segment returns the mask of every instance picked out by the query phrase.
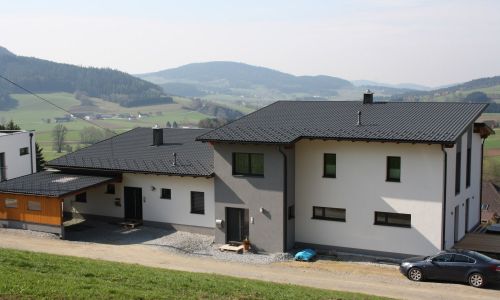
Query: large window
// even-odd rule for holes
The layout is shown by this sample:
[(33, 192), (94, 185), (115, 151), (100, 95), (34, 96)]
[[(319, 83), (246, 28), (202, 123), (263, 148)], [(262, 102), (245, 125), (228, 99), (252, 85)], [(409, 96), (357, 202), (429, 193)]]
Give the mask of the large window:
[(24, 147), (19, 149), (20, 155), (21, 156), (29, 154), (29, 149), (28, 147)]
[(162, 188), (161, 191), (161, 197), (159, 198), (163, 199), (167, 199), (170, 200), (171, 198), (171, 189)]
[(324, 177), (335, 178), (336, 178), (336, 154), (326, 153), (324, 154), (323, 175)]
[(41, 206), (41, 202), (39, 201), (33, 200), (29, 200), (28, 203), (28, 210), (31, 211), (40, 211), (42, 210)]
[(384, 212), (375, 212), (375, 220), (374, 224), (377, 225), (393, 226), (400, 227), (411, 227), (411, 215), (409, 214), (392, 213)]
[(233, 153), (233, 175), (258, 176), (264, 176), (264, 155), (260, 153)]
[(192, 191), (191, 194), (191, 213), (194, 214), (203, 214), (205, 213), (204, 206), (204, 193), (202, 192)]
[(456, 170), (455, 177), (455, 195), (457, 195), (460, 193), (461, 187), (461, 149), (462, 147), (461, 138), (460, 136), (456, 145), (456, 167), (455, 172)]
[(466, 160), (467, 158), (466, 167), (466, 188), (470, 187), (471, 181), (471, 156), (472, 136), (472, 128), (471, 126), (468, 130), (467, 135), (467, 154)]
[(401, 159), (400, 157), (392, 156), (388, 156), (387, 159), (387, 163), (386, 180), (392, 182), (400, 182), (401, 170)]
[(86, 192), (82, 192), (84, 193), (77, 194), (75, 197), (75, 200), (76, 202), (85, 203), (87, 202), (87, 196)]
[(6, 180), (6, 172), (5, 157), (5, 153), (0, 153), (0, 182)]
[(9, 199), (7, 198), (4, 200), (5, 208), (16, 208), (18, 207), (18, 203), (17, 199)]
[(341, 208), (337, 208), (323, 207), (313, 206), (313, 219), (336, 221), (345, 222), (346, 220), (346, 210)]

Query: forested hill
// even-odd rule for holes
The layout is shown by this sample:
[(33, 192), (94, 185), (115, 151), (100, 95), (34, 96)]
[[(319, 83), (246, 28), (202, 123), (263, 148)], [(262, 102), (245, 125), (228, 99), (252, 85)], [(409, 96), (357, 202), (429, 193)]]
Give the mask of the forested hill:
[[(163, 89), (155, 84), (142, 80), (120, 71), (110, 69), (87, 67), (81, 67), (73, 65), (58, 63), (30, 57), (18, 56), (0, 46), (0, 74), (26, 88), (32, 91), (40, 93), (53, 92), (67, 92), (72, 93), (77, 92), (85, 94), (90, 97), (95, 97), (117, 103), (123, 106), (139, 106), (173, 102), (172, 98), (164, 94)], [(20, 89), (0, 79), (0, 110), (6, 110), (16, 106), (16, 101), (9, 97), (9, 93), (22, 93)]]

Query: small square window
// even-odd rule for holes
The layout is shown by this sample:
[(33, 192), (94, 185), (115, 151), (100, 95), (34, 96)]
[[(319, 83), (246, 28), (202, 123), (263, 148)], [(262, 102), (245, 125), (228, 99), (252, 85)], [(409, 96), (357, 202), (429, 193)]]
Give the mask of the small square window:
[(336, 154), (326, 153), (324, 155), (324, 172), (323, 176), (325, 177), (336, 178)]
[(85, 203), (87, 202), (87, 197), (86, 192), (82, 192), (84, 193), (77, 194), (75, 197), (75, 200), (76, 202)]
[(113, 184), (107, 184), (106, 187), (106, 194), (115, 194), (115, 185)]
[(161, 194), (160, 198), (163, 199), (169, 199), (170, 201), (171, 197), (171, 189), (162, 188), (161, 190)]
[(24, 147), (19, 149), (20, 155), (21, 156), (29, 154), (29, 149), (28, 147)]
[(389, 156), (387, 158), (387, 175), (386, 180), (392, 182), (400, 182), (401, 170), (401, 157)]
[(4, 200), (5, 208), (16, 208), (18, 207), (18, 203), (17, 199), (6, 199)]
[(31, 211), (41, 211), (41, 203), (40, 201), (30, 200), (28, 202), (28, 210)]

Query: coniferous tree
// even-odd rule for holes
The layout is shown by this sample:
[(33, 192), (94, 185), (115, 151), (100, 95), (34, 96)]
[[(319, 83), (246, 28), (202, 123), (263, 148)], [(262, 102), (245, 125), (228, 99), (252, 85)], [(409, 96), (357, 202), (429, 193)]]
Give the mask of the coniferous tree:
[(46, 162), (43, 156), (43, 148), (38, 145), (40, 144), (36, 143), (35, 142), (36, 158), (36, 171), (39, 172), (44, 170), (46, 168), (44, 167)]

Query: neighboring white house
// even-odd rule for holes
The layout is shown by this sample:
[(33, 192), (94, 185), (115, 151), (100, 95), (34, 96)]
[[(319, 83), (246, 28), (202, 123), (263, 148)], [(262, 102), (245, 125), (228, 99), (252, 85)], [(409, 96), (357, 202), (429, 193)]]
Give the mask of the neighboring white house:
[(36, 172), (36, 163), (35, 140), (34, 131), (14, 130), (0, 130), (0, 181), (8, 180)]

